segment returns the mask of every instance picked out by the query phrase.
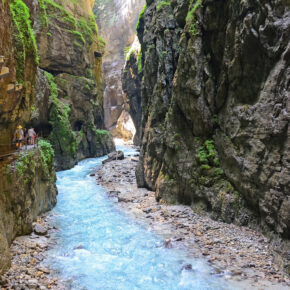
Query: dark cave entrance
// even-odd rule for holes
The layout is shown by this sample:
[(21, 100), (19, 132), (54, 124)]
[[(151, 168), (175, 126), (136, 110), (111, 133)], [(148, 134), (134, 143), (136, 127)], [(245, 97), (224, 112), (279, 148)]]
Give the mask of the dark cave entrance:
[(77, 132), (81, 131), (83, 124), (84, 123), (80, 120), (77, 120), (74, 124), (73, 129), (75, 131), (79, 131)]

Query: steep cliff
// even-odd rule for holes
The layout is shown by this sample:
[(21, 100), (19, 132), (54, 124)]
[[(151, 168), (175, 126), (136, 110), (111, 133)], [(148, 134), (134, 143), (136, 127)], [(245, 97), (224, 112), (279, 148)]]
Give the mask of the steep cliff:
[(77, 161), (87, 157), (93, 157), (106, 154), (114, 149), (114, 145), (109, 133), (105, 134), (102, 130), (104, 126), (103, 119), (103, 95), (102, 56), (104, 52), (104, 42), (99, 36), (92, 9), (93, 1), (56, 1), (42, 0), (32, 6), (34, 25), (40, 58), (37, 85), (38, 98), (36, 100), (33, 124), (47, 135), (54, 146), (56, 154), (56, 169), (64, 169), (72, 167)]
[(32, 229), (32, 223), (38, 215), (49, 210), (55, 205), (57, 192), (55, 184), (56, 178), (53, 163), (53, 150), (50, 144), (44, 141), (40, 141), (40, 147), (26, 152), (22, 152), (15, 160), (8, 160), (4, 163), (0, 163), (0, 273), (8, 269), (10, 262), (9, 246), (15, 237), (21, 235), (29, 234)]
[(26, 5), (21, 1), (14, 2), (8, 1), (1, 1), (0, 6), (0, 97), (0, 152), (9, 151), (11, 144), (11, 137), (16, 127), (19, 122), (28, 122), (30, 118), (30, 110), (33, 100), (35, 76), (37, 64), (38, 63), (37, 50), (35, 39), (30, 22), (30, 14)]
[(122, 87), (124, 94), (124, 100), (126, 105), (126, 109), (128, 110), (133, 121), (135, 126), (136, 132), (134, 136), (133, 142), (136, 146), (141, 144), (141, 125), (142, 115), (141, 96), (142, 74), (142, 63), (141, 46), (134, 47), (134, 45), (128, 53), (125, 66), (122, 72)]
[[(104, 135), (103, 108), (103, 97), (104, 85), (102, 73), (102, 58), (105, 44), (98, 34), (98, 30), (92, 10), (94, 2), (90, 0), (74, 1), (48, 0), (30, 1), (15, 0), (1, 2), (1, 40), (0, 54), (5, 60), (1, 58), (0, 67), (3, 74), (0, 86), (1, 94), (0, 105), (1, 141), (2, 151), (9, 150), (13, 133), (18, 123), (25, 126), (32, 124), (41, 136), (49, 138), (55, 149), (55, 160), (57, 169), (64, 169), (72, 167), (78, 160), (88, 157), (103, 155), (114, 149), (114, 145), (109, 133)], [(7, 75), (6, 70), (10, 71)]]
[[(104, 42), (99, 36), (92, 10), (93, 0), (72, 1), (40, 0), (36, 1), (12, 0), (2, 0), (0, 4), (0, 273), (9, 267), (9, 245), (16, 236), (29, 233), (32, 228), (32, 223), (40, 213), (51, 209), (56, 201), (55, 173), (54, 168), (63, 169), (72, 167), (78, 160), (88, 157), (104, 155), (115, 148), (111, 135), (103, 129), (103, 98), (102, 55), (104, 51)], [(47, 139), (39, 141), (39, 147), (16, 152), (12, 144), (12, 136), (17, 125), (28, 126), (33, 124), (38, 135)]]
[(145, 1), (143, 0), (130, 0), (126, 1), (116, 0), (96, 0), (94, 9), (102, 37), (106, 40), (107, 45), (104, 57), (104, 76), (106, 85), (104, 95), (104, 112), (105, 128), (112, 130), (113, 135), (121, 137), (123, 135), (124, 138), (131, 134), (130, 130), (122, 129), (122, 123), (124, 123), (131, 118), (129, 112), (130, 111), (128, 102), (123, 94), (121, 76), (125, 61), (125, 57), (124, 56), (136, 38), (136, 31), (135, 29), (139, 13), (144, 5)]
[(161, 201), (186, 203), (199, 211), (210, 213), (211, 217), (228, 222), (257, 227), (269, 234), (273, 232), (277, 236), (289, 241), (290, 214), (289, 129), (289, 51), (290, 16), (289, 11), (289, 1), (278, 0), (272, 1), (209, 1), (193, 0), (148, 1), (145, 13), (141, 16), (138, 34), (142, 49), (144, 78), (142, 90), (143, 130), (141, 157), (137, 172), (138, 184), (156, 190), (156, 198)]

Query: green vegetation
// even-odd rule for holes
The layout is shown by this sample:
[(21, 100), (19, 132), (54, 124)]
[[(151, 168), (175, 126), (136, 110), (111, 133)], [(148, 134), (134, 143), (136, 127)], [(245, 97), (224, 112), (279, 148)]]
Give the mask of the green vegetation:
[(30, 152), (21, 152), (19, 155), (17, 160), (16, 161), (16, 170), (19, 176), (23, 179), (24, 185), (25, 185), (30, 182), (35, 174), (35, 164), (33, 156), (34, 156), (34, 152), (32, 151), (28, 151)]
[(97, 37), (99, 46), (103, 48), (106, 46), (106, 41), (100, 36)]
[(74, 35), (75, 37), (76, 35), (77, 40), (83, 43), (84, 45), (86, 42), (83, 36), (79, 31), (73, 30), (68, 30), (68, 32)]
[(44, 1), (46, 0), (38, 0), (38, 2), (40, 10), (40, 19), (42, 26), (42, 28), (47, 27), (47, 29), (49, 25), (49, 21), (47, 15), (45, 2)]
[[(49, 18), (54, 18), (63, 20), (67, 25), (65, 28), (76, 37), (73, 45), (81, 47), (80, 43), (85, 44), (89, 46), (94, 42), (94, 36), (98, 34), (98, 29), (95, 18), (93, 14), (88, 17), (81, 17), (77, 19), (68, 11), (62, 6), (58, 4), (51, 0), (39, 0), (39, 3), (41, 11), (41, 22), (44, 27), (48, 27), (49, 23)], [(101, 46), (105, 46), (104, 42), (99, 36), (98, 39)], [(77, 4), (77, 1), (70, 0), (72, 3)]]
[(132, 54), (133, 56), (134, 51), (131, 46), (126, 46), (124, 49), (124, 57), (127, 62), (131, 57)]
[(46, 13), (50, 16), (48, 17), (56, 18), (61, 17), (61, 19), (65, 21), (68, 24), (74, 26), (72, 27), (76, 27), (76, 21), (75, 17), (71, 16), (73, 15), (67, 11), (64, 7), (59, 4), (58, 4), (51, 0), (43, 0), (45, 5)]
[(197, 35), (197, 29), (195, 15), (196, 10), (202, 5), (202, 0), (190, 0), (190, 5), (191, 9), (189, 10), (187, 15), (186, 18), (186, 22), (189, 23), (190, 27), (189, 31), (193, 37), (194, 36)]
[(38, 54), (37, 46), (35, 36), (31, 24), (29, 8), (26, 5), (22, 0), (15, 0), (10, 3), (10, 10), (12, 17), (14, 25), (15, 30), (14, 35), (15, 48), (16, 68), (16, 75), (18, 83), (24, 83), (24, 72), (25, 68), (26, 60), (29, 56), (33, 57), (36, 65), (37, 65), (39, 61)]
[(102, 138), (106, 136), (110, 136), (112, 134), (109, 131), (100, 129), (97, 129), (93, 123), (91, 122), (89, 123), (87, 123), (87, 127), (93, 132), (95, 133), (99, 142), (100, 142)]
[(50, 123), (52, 126), (52, 131), (49, 137), (50, 142), (54, 148), (56, 153), (73, 157), (75, 156), (77, 149), (77, 142), (76, 135), (73, 131), (71, 125), (69, 121), (69, 116), (70, 108), (58, 99), (58, 90), (52, 74), (45, 72), (46, 77), (50, 85), (50, 89), (51, 93), (50, 98), (52, 105), (50, 112)]
[(77, 27), (81, 33), (84, 39), (87, 41), (88, 45), (90, 45), (93, 43), (94, 37), (98, 32), (98, 29), (96, 24), (95, 19), (92, 15), (89, 19), (87, 19), (83, 17), (80, 18), (77, 23)]
[(43, 163), (49, 170), (53, 168), (54, 151), (52, 145), (47, 141), (43, 139), (39, 140), (38, 144), (40, 148), (42, 161)]
[(170, 6), (170, 4), (171, 6), (170, 1), (159, 1), (156, 7), (157, 11), (158, 11), (164, 6)]
[(145, 5), (141, 11), (139, 15), (139, 17), (136, 25), (136, 29), (137, 31), (140, 27), (140, 24), (141, 20), (145, 19), (144, 18), (144, 14), (147, 8), (147, 7), (146, 3)]
[(142, 52), (141, 47), (138, 53), (137, 62), (138, 71), (139, 75), (141, 73), (143, 68), (142, 67)]
[(223, 175), (224, 174), (223, 170), (219, 167), (220, 165), (219, 159), (216, 152), (213, 140), (206, 140), (202, 146), (198, 147), (198, 152), (196, 157), (201, 165), (200, 168), (202, 170), (209, 170), (214, 167), (214, 174), (218, 177)]

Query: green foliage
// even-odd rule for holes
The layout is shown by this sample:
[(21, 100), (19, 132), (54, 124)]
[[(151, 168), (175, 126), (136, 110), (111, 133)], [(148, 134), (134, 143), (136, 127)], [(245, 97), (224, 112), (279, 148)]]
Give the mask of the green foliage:
[(140, 21), (144, 18), (144, 14), (147, 8), (147, 5), (145, 4), (139, 15), (139, 17), (136, 25), (136, 29), (137, 31), (140, 27)]
[(186, 18), (186, 22), (190, 23), (190, 27), (189, 31), (193, 37), (194, 36), (197, 35), (197, 29), (195, 15), (196, 10), (202, 5), (202, 0), (190, 0), (190, 5), (191, 9), (189, 10), (187, 15)]
[(100, 36), (97, 37), (99, 46), (103, 47), (103, 49), (106, 45), (106, 41)]
[[(208, 170), (212, 167), (214, 167), (214, 174), (218, 177), (223, 176), (224, 172), (220, 167), (220, 162), (215, 149), (214, 142), (213, 140), (206, 140), (203, 145), (203, 146), (198, 147), (197, 159), (201, 164), (200, 168)], [(199, 139), (196, 139), (197, 142), (199, 142)]]
[(170, 1), (159, 1), (156, 7), (157, 11), (158, 11), (164, 6), (170, 6), (170, 4), (171, 6)]
[[(76, 27), (76, 20), (72, 15), (72, 14), (67, 11), (64, 7), (59, 4), (58, 4), (51, 0), (43, 0), (46, 8), (46, 13), (48, 13), (50, 17), (58, 18), (59, 17), (71, 26)], [(50, 12), (55, 12), (55, 14), (53, 13)]]
[(215, 154), (214, 141), (212, 140), (206, 140), (205, 142), (205, 146), (207, 150), (208, 154), (207, 153), (207, 158), (210, 158), (215, 157), (216, 153)]
[(208, 164), (203, 164), (203, 166), (202, 164), (200, 168), (203, 170), (207, 170), (211, 169), (211, 165), (210, 167)]
[(92, 16), (88, 18), (89, 19), (82, 17), (80, 18), (77, 23), (77, 27), (81, 33), (83, 37), (86, 41), (88, 45), (91, 45), (93, 43), (94, 37), (98, 32), (98, 29), (95, 20), (96, 19)]
[(134, 50), (130, 47), (132, 46), (126, 46), (124, 49), (124, 57), (127, 62), (131, 57), (131, 56), (134, 52)]
[(218, 176), (220, 176), (224, 174), (224, 171), (220, 168), (215, 168), (215, 174)]
[(73, 30), (68, 30), (68, 32), (69, 32), (75, 36), (76, 36), (78, 41), (82, 42), (84, 45), (86, 42), (83, 36), (79, 31)]
[(71, 125), (69, 121), (69, 116), (70, 108), (58, 99), (58, 90), (52, 74), (45, 72), (46, 77), (50, 85), (50, 89), (51, 93), (50, 98), (52, 105), (50, 112), (50, 123), (52, 126), (52, 131), (49, 137), (49, 140), (52, 145), (57, 153), (74, 157), (76, 153), (77, 149), (77, 143), (76, 134), (72, 130)]
[(33, 151), (28, 151), (30, 152), (21, 152), (18, 157), (16, 161), (16, 169), (17, 173), (22, 180), (23, 180), (24, 184), (25, 185), (31, 181), (35, 173), (35, 164), (33, 156)]
[(138, 72), (139, 74), (142, 73), (142, 68), (143, 70), (142, 65), (142, 50), (140, 49), (138, 53), (137, 62)]
[(34, 58), (36, 65), (40, 62), (39, 61), (37, 46), (35, 36), (31, 25), (30, 14), (29, 8), (26, 5), (22, 0), (15, 0), (10, 3), (10, 10), (12, 17), (15, 29), (14, 39), (15, 43), (16, 72), (17, 81), (23, 83), (24, 81), (24, 73), (26, 60), (30, 55)]
[(105, 136), (109, 134), (109, 132), (105, 130), (96, 129), (96, 132), (98, 136)]
[(52, 145), (47, 141), (43, 139), (42, 139), (40, 140), (39, 140), (38, 144), (40, 148), (42, 161), (43, 163), (48, 169), (52, 169), (53, 167), (54, 151)]
[(46, 9), (45, 0), (38, 0), (38, 2), (40, 10), (40, 19), (42, 26), (42, 28), (50, 26), (49, 25), (49, 21), (47, 15)]
[[(94, 36), (98, 34), (98, 29), (95, 18), (93, 14), (88, 17), (81, 17), (77, 19), (68, 11), (62, 6), (58, 4), (51, 0), (40, 0), (41, 4), (40, 3), (41, 10), (44, 10), (43, 14), (42, 18), (43, 18), (42, 22), (48, 25), (47, 15), (52, 18), (59, 18), (64, 21), (67, 25), (66, 29), (76, 37), (74, 41), (75, 46), (81, 47), (81, 44), (86, 44), (89, 46), (94, 42)], [(104, 42), (99, 36), (98, 39), (101, 46), (105, 46)], [(78, 2), (76, 1), (69, 0), (75, 4)]]
[(208, 162), (207, 158), (207, 154), (203, 146), (201, 146), (198, 148), (198, 152), (197, 157), (200, 163), (206, 163)]

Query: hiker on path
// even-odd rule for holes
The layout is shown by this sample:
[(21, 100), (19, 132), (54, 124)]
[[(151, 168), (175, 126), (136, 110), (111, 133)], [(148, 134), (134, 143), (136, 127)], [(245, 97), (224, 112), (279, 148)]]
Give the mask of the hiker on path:
[(24, 137), (24, 133), (22, 128), (23, 127), (19, 125), (16, 130), (14, 134), (13, 141), (14, 142), (15, 142), (17, 150), (18, 148), (21, 149), (22, 147), (22, 145)]
[(34, 145), (36, 136), (36, 132), (35, 132), (33, 127), (29, 127), (31, 128), (28, 130), (28, 144), (30, 145)]

